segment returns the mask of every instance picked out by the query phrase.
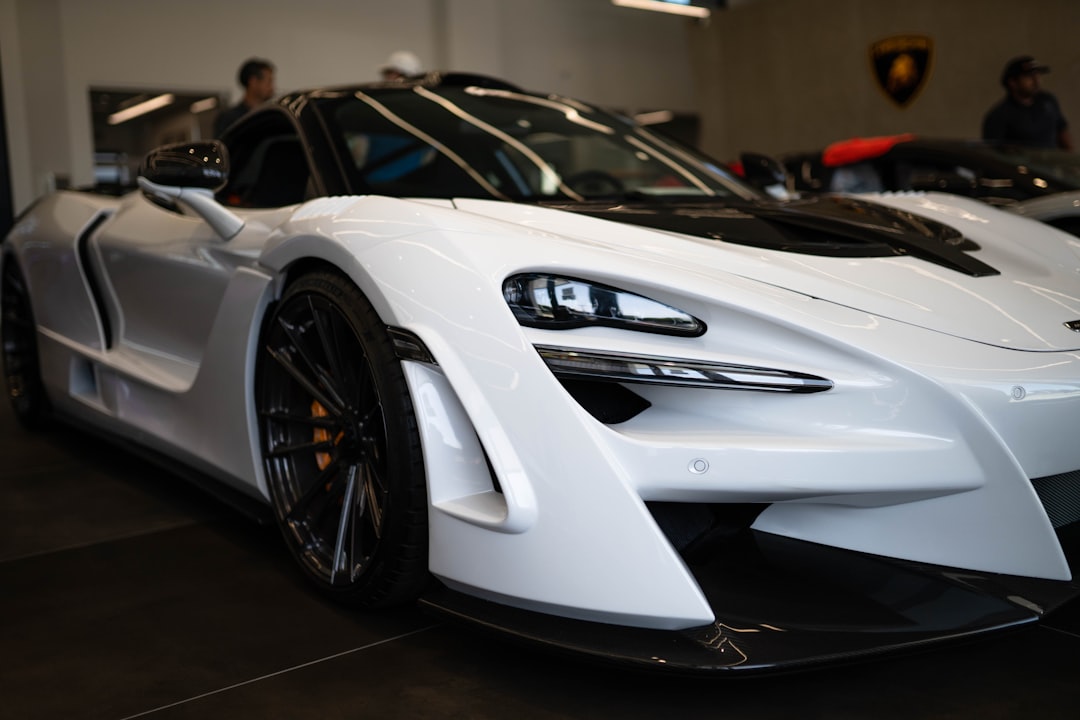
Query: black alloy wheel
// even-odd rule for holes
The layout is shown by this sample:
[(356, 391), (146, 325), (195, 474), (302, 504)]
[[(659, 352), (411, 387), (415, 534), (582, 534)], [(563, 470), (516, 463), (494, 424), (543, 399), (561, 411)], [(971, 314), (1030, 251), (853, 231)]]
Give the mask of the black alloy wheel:
[(40, 429), (48, 424), (51, 408), (41, 377), (37, 341), (37, 333), (28, 291), (24, 278), (13, 256), (3, 258), (3, 270), (0, 279), (0, 341), (2, 345), (3, 368), (7, 393), (17, 419), (23, 427), (33, 430)]
[(322, 272), (303, 275), (287, 289), (263, 331), (257, 364), (256, 393), (264, 466), (277, 521), (291, 551), (305, 572), (324, 592), (341, 601), (365, 607), (384, 607), (414, 600), (427, 581), (427, 511), (426, 484), (420, 441), (408, 388), (387, 329), (358, 287), (336, 273)]

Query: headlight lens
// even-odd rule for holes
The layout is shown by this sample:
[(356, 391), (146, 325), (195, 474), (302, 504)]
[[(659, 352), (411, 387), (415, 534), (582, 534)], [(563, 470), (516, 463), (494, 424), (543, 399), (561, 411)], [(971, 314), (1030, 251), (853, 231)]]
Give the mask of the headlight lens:
[(834, 384), (827, 379), (804, 373), (779, 369), (684, 359), (622, 354), (593, 350), (564, 348), (536, 345), (536, 349), (553, 373), (561, 379), (572, 379), (674, 386), (798, 393), (814, 393), (830, 390)]
[(601, 284), (574, 278), (544, 274), (519, 274), (505, 280), (503, 286), (504, 298), (522, 325), (548, 329), (567, 329), (598, 325), (645, 332), (692, 337), (701, 336), (706, 330), (705, 324), (687, 313), (646, 297)]

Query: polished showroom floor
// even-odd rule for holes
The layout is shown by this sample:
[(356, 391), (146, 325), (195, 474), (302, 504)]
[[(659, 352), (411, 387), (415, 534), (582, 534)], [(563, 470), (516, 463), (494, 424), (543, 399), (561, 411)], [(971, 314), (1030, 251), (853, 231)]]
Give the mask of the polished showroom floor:
[(368, 615), (338, 607), (311, 593), (294, 570), (274, 529), (257, 525), (207, 495), (136, 458), (65, 427), (30, 435), (17, 427), (5, 402), (0, 409), (0, 719), (230, 718), (760, 718), (1080, 718), (1080, 603), (1074, 602), (1036, 626), (929, 652), (795, 675), (754, 679), (691, 679), (638, 674), (554, 656), (427, 615), (415, 607)]

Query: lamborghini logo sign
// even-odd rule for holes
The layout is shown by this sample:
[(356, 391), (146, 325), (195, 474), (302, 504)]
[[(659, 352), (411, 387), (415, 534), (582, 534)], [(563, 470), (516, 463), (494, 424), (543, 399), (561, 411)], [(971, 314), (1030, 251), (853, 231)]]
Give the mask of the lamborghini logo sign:
[(932, 57), (932, 42), (929, 37), (913, 35), (899, 35), (883, 39), (870, 45), (871, 64), (878, 85), (892, 101), (902, 108), (910, 104), (924, 87), (930, 73)]

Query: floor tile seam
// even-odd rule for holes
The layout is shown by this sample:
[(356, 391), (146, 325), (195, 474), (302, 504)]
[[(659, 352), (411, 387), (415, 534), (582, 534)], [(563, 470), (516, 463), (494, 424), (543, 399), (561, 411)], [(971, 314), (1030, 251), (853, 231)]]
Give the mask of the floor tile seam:
[(199, 700), (303, 669), (387, 644), (440, 627), (442, 623), (435, 623), (387, 638), (375, 641), (362, 646), (312, 660), (213, 690), (128, 716), (120, 720), (133, 720)]
[(128, 533), (95, 540), (58, 547), (6, 558), (0, 558), (0, 565), (13, 562), (36, 558), (113, 543), (157, 534), (205, 524), (205, 521), (197, 520), (187, 520), (164, 526), (160, 526), (147, 530), (139, 530)]
[(1080, 633), (1052, 626), (1052, 625), (1043, 624), (1040, 628), (1080, 640)]

